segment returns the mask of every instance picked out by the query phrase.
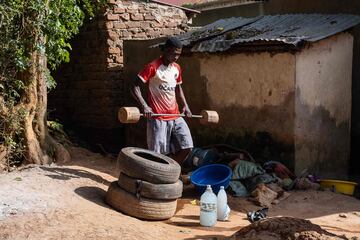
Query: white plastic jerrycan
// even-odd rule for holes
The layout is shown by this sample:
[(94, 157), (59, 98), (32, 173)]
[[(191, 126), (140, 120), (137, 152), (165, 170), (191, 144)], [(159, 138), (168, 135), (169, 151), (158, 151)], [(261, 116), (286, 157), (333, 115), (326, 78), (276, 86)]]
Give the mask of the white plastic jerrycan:
[(200, 224), (203, 226), (210, 227), (215, 225), (217, 221), (217, 198), (215, 194), (214, 194), (210, 185), (207, 185), (206, 191), (201, 195), (200, 202)]
[(227, 195), (224, 189), (224, 186), (221, 186), (217, 196), (217, 220), (224, 221), (228, 220), (228, 218), (230, 213), (230, 209), (227, 204)]

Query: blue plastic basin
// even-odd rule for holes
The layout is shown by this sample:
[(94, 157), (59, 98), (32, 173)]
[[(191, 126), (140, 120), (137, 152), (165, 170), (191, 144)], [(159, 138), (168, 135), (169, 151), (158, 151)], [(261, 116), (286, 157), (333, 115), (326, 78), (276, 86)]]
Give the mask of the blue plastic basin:
[(211, 185), (212, 189), (215, 194), (217, 194), (220, 189), (220, 186), (224, 186), (225, 190), (229, 185), (232, 174), (232, 172), (231, 168), (226, 165), (220, 164), (210, 164), (212, 165), (208, 165), (201, 167), (194, 171), (190, 177), (192, 184), (194, 184), (198, 192), (201, 194), (205, 191), (207, 185)]

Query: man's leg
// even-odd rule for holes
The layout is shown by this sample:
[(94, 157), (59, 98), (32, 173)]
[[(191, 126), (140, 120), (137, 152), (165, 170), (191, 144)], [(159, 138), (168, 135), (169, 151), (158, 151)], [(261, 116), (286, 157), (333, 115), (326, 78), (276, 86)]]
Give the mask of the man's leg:
[(147, 124), (147, 139), (148, 149), (155, 152), (160, 153), (165, 155), (170, 153), (170, 149), (168, 137), (168, 126), (167, 121), (165, 121), (154, 119), (148, 119)]
[(177, 142), (173, 144), (176, 145), (178, 149), (175, 150), (177, 150), (173, 156), (173, 159), (179, 163), (181, 166), (184, 161), (191, 151), (193, 147), (193, 142), (190, 131), (188, 126), (183, 118), (179, 118), (174, 121), (173, 131), (172, 129), (172, 134), (176, 141)]
[(181, 149), (171, 156), (173, 159), (181, 165), (182, 165), (186, 158), (189, 154), (191, 152), (191, 148), (187, 148), (189, 149)]

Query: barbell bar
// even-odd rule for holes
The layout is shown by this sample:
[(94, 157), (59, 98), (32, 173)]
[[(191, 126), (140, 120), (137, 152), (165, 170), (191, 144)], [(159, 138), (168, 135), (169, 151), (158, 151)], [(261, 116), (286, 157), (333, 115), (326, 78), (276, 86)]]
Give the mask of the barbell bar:
[[(121, 107), (118, 112), (118, 120), (122, 123), (137, 123), (140, 119), (141, 116), (144, 116), (137, 107)], [(218, 123), (219, 121), (219, 116), (217, 112), (215, 111), (207, 110), (203, 110), (200, 115), (192, 115), (192, 118), (199, 118), (201, 124)], [(158, 116), (175, 116), (184, 117), (187, 115), (183, 114), (153, 114), (151, 115), (155, 117)]]

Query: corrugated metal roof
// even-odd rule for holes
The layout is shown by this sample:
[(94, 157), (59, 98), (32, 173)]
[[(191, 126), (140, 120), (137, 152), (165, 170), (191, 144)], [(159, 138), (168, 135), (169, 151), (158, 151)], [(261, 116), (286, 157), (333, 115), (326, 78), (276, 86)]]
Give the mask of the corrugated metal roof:
[(283, 44), (288, 44), (296, 46), (305, 41), (310, 42), (315, 42), (355, 26), (360, 23), (360, 16), (344, 14), (335, 14), (331, 15), (317, 14), (290, 14), (286, 15), (265, 16), (254, 18), (232, 18), (219, 20), (211, 24), (205, 26), (195, 31), (184, 34), (179, 36), (185, 47), (191, 47), (193, 52), (209, 52), (224, 51), (230, 48), (234, 45), (239, 45), (247, 43), (262, 42), (277, 42)]

